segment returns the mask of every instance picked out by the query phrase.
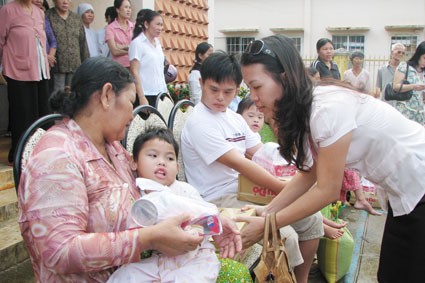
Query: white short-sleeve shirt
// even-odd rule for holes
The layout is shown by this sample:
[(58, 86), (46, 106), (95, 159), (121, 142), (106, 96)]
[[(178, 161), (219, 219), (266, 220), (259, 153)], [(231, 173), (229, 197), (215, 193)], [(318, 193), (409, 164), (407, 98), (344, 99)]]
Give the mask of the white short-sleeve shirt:
[(164, 72), (164, 54), (159, 40), (156, 37), (154, 46), (145, 35), (142, 33), (131, 41), (129, 48), (129, 56), (130, 62), (137, 59), (140, 63), (140, 67), (138, 71), (141, 81), (141, 85), (145, 96), (155, 96), (162, 92), (168, 92), (165, 81)]
[(378, 186), (378, 193), (381, 199), (381, 205), (385, 206), (388, 199), (396, 216), (407, 214), (411, 212), (425, 193), (425, 135), (425, 128), (419, 124), (406, 118), (391, 106), (368, 95), (358, 93), (344, 88), (333, 86), (320, 86), (315, 88), (310, 122), (311, 132), (314, 147), (325, 147), (330, 145), (352, 130), (352, 139), (346, 160), (346, 167), (357, 169), (360, 174)]
[(215, 112), (210, 110), (201, 102), (195, 106), (193, 112), (189, 117), (183, 129), (181, 139), (182, 155), (185, 168), (185, 172), (188, 182), (196, 188), (204, 199), (208, 201), (215, 199), (228, 194), (237, 192), (238, 178), (238, 172), (218, 162), (217, 159), (229, 151), (235, 149), (243, 156), (247, 149), (251, 148), (262, 142), (259, 139), (249, 128), (242, 116), (230, 110), (223, 112)]

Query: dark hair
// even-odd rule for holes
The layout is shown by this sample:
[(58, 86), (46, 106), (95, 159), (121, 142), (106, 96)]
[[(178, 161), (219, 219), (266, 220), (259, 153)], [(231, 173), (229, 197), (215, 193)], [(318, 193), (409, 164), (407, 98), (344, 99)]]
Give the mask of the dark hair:
[(111, 20), (111, 22), (115, 20), (117, 16), (117, 14), (116, 10), (114, 6), (111, 6), (106, 8), (105, 13), (104, 15), (106, 19), (110, 18)]
[(247, 96), (241, 100), (238, 105), (238, 107), (236, 112), (242, 115), (244, 111), (250, 108), (254, 103), (250, 96)]
[[(114, 0), (114, 8), (117, 9), (121, 9), (119, 8), (123, 5), (122, 4), (125, 0)], [(131, 2), (131, 0), (126, 0), (129, 1), (130, 4)]]
[(356, 50), (352, 52), (349, 56), (350, 61), (351, 61), (355, 58), (357, 57), (363, 59), (364, 59), (364, 54), (363, 52), (359, 50)]
[(209, 55), (203, 63), (202, 63), (200, 71), (202, 80), (205, 81), (208, 79), (212, 79), (214, 81), (218, 83), (224, 82), (228, 80), (234, 81), (239, 88), (242, 81), (242, 76), (239, 62), (233, 55), (229, 55), (223, 52), (216, 52)]
[(50, 8), (47, 0), (43, 0), (42, 6), (44, 7), (45, 11), (49, 10), (49, 8)]
[(156, 17), (161, 15), (157, 12), (150, 9), (142, 9), (138, 12), (135, 25), (133, 33), (133, 37), (132, 39), (136, 38), (140, 33), (145, 32), (146, 28), (144, 24), (146, 22), (151, 23), (154, 19)]
[(62, 91), (57, 91), (52, 94), (49, 100), (52, 110), (58, 113), (64, 114), (72, 118), (80, 111), (86, 107), (93, 94), (102, 89), (103, 86), (107, 83), (111, 83), (114, 91), (117, 96), (119, 95), (121, 90), (127, 87), (129, 84), (134, 83), (134, 79), (128, 70), (118, 63), (107, 58), (103, 57), (92, 57), (85, 60), (76, 70), (72, 79), (70, 92)]
[(173, 147), (175, 152), (176, 158), (178, 157), (179, 147), (178, 143), (175, 139), (171, 130), (167, 128), (161, 127), (150, 126), (142, 133), (137, 136), (134, 142), (133, 147), (133, 158), (136, 162), (138, 160), (138, 156), (144, 145), (148, 140), (158, 139), (167, 143), (171, 144)]
[[(413, 55), (407, 62), (407, 64), (415, 68), (417, 67), (421, 56), (425, 54), (425, 41), (422, 41), (417, 47), (414, 54)], [(422, 70), (425, 70), (425, 68), (422, 68)]]
[(276, 121), (276, 125), (278, 130), (278, 142), (280, 146), (280, 153), (290, 163), (295, 164), (297, 168), (303, 171), (307, 170), (304, 164), (306, 160), (306, 150), (305, 146), (310, 130), (310, 125), (309, 121), (311, 112), (312, 102), (312, 94), (313, 84), (306, 71), (301, 57), (294, 45), (292, 39), (282, 35), (275, 35), (264, 38), (263, 40), (270, 50), (276, 55), (277, 59), (267, 54), (262, 53), (258, 54), (243, 53), (241, 59), (241, 65), (262, 64), (267, 72), (271, 75), (275, 82), (282, 85), (283, 89), (282, 98), (274, 103), (277, 110), (272, 118)]
[[(112, 18), (112, 21), (116, 19), (118, 16), (118, 12), (115, 10), (120, 9), (120, 8), (125, 0), (114, 0), (114, 4), (113, 6), (115, 9), (114, 14), (110, 16), (114, 16)], [(130, 4), (131, 4), (131, 0), (127, 0)]]
[(319, 51), (322, 47), (328, 43), (332, 43), (331, 44), (334, 48), (334, 45), (332, 41), (330, 39), (326, 38), (322, 38), (318, 40), (316, 44), (316, 49), (318, 53)]
[(199, 71), (201, 66), (201, 60), (200, 55), (204, 55), (210, 48), (213, 48), (213, 46), (207, 42), (202, 42), (198, 44), (195, 50), (195, 59), (194, 64), (190, 72), (194, 70), (195, 70)]

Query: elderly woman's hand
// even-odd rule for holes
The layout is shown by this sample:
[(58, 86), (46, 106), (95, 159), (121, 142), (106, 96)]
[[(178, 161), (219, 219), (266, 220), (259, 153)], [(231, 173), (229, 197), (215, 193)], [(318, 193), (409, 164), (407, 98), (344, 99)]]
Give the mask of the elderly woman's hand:
[(212, 237), (220, 249), (220, 257), (225, 258), (233, 258), (237, 253), (241, 251), (242, 247), (242, 240), (240, 234), (236, 225), (234, 221), (224, 216), (220, 217), (223, 230), (222, 234), (214, 236)]
[(238, 216), (234, 218), (236, 222), (246, 222), (246, 225), (242, 228), (241, 232), (243, 248), (245, 249), (253, 245), (258, 242), (263, 238), (264, 232), (265, 219), (264, 217), (252, 216)]
[[(183, 230), (182, 225), (181, 224), (191, 219), (189, 215), (181, 215), (163, 221), (153, 226), (144, 229), (150, 230), (148, 236), (150, 243), (146, 243), (149, 245), (149, 249), (153, 249), (162, 253), (168, 256), (176, 256), (196, 249), (202, 241), (203, 237), (198, 235), (194, 235)], [(147, 240), (140, 236), (141, 241)]]

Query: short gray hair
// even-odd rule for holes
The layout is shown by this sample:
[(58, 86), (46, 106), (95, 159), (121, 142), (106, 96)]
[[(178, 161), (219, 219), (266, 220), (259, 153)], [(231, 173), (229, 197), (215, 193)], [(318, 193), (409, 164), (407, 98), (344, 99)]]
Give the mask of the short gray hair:
[(394, 51), (398, 48), (406, 49), (405, 45), (401, 44), (403, 43), (398, 42), (396, 43), (394, 43), (391, 47), (391, 51)]

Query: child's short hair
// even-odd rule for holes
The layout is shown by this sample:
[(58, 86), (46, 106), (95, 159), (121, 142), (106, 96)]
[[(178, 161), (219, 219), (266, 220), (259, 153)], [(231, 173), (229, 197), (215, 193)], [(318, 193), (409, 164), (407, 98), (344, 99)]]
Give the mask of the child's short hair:
[(242, 81), (242, 75), (240, 65), (237, 59), (233, 55), (229, 55), (223, 52), (214, 52), (205, 59), (201, 66), (200, 72), (202, 80), (205, 81), (208, 79), (210, 79), (216, 82), (221, 83), (227, 81), (234, 81), (237, 86), (239, 87)]
[(244, 111), (250, 108), (254, 103), (250, 97), (251, 96), (247, 96), (241, 100), (238, 105), (237, 112), (238, 113), (242, 115)]
[(174, 149), (176, 157), (178, 157), (179, 146), (172, 133), (170, 129), (167, 128), (151, 126), (146, 129), (145, 132), (139, 134), (136, 138), (133, 145), (133, 158), (136, 162), (138, 160), (138, 156), (143, 147), (146, 142), (150, 140), (157, 139), (164, 141), (172, 145)]

